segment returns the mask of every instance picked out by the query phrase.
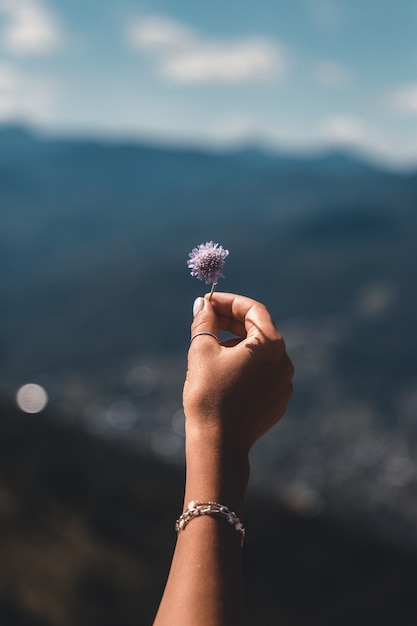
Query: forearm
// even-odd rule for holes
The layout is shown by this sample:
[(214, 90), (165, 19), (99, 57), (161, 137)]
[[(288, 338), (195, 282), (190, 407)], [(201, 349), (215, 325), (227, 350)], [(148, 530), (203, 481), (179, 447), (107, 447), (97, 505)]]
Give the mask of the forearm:
[[(166, 588), (154, 626), (231, 626), (240, 626), (243, 622), (241, 546), (241, 534), (219, 516), (202, 516), (191, 521), (179, 535)], [(194, 435), (187, 438), (187, 472), (184, 502), (184, 509), (192, 501), (216, 502), (225, 505), (241, 517), (249, 475), (249, 465), (247, 457), (225, 448), (223, 444), (203, 436)]]
[[(242, 518), (244, 500), (249, 477), (248, 455), (252, 445), (281, 418), (291, 394), (292, 365), (285, 351), (285, 345), (267, 309), (256, 301), (233, 294), (215, 294), (212, 299), (199, 300), (195, 308), (188, 359), (188, 367), (183, 396), (186, 419), (186, 457), (187, 469), (184, 508), (192, 501), (217, 503), (226, 507)], [(194, 517), (180, 530), (170, 572), (164, 594), (154, 626), (242, 626), (243, 620), (241, 549), (241, 535), (237, 521), (235, 527), (219, 514)], [(231, 332), (236, 338), (218, 343), (219, 330)], [(193, 512), (201, 511), (192, 507)]]
[(241, 517), (250, 471), (248, 453), (238, 451), (232, 442), (228, 443), (222, 435), (208, 435), (199, 429), (192, 430), (188, 429), (186, 440), (186, 482), (184, 500), (186, 506), (190, 500), (200, 500), (220, 502), (235, 511), (237, 515)]

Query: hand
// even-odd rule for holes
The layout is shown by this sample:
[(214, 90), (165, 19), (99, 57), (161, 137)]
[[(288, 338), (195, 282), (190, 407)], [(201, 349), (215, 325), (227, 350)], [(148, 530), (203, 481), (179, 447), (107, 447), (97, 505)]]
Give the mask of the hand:
[(183, 397), (187, 437), (204, 438), (228, 449), (247, 454), (254, 443), (283, 416), (292, 391), (293, 366), (286, 352), (284, 342), (265, 306), (252, 299), (228, 293), (215, 293), (211, 300), (200, 298), (195, 303), (196, 312), (191, 329), (192, 336), (200, 332), (209, 332), (218, 337), (219, 330), (228, 330), (237, 337), (219, 344), (211, 335), (199, 335), (191, 343), (188, 356), (188, 368)]
[[(192, 340), (188, 356), (188, 368), (183, 397), (186, 420), (186, 481), (184, 499), (184, 508), (191, 500), (212, 501), (223, 504), (241, 516), (249, 475), (248, 453), (253, 443), (278, 421), (284, 412), (292, 390), (293, 366), (286, 353), (284, 343), (264, 305), (245, 297), (224, 293), (215, 293), (211, 300), (200, 298), (196, 300), (192, 337), (198, 333), (212, 333), (198, 335)], [(201, 516), (179, 534), (168, 580), (154, 626), (186, 626), (196, 624), (211, 626), (243, 625), (243, 595), (240, 534), (228, 524), (208, 516)], [(237, 337), (219, 344), (217, 340), (219, 330), (228, 330)]]

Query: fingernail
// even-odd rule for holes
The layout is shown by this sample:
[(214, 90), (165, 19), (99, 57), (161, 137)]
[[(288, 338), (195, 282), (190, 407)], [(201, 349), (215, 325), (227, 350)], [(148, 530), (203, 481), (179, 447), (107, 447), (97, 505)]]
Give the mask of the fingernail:
[(194, 316), (198, 313), (203, 310), (204, 306), (204, 299), (203, 297), (199, 297), (194, 301), (193, 308), (193, 316)]

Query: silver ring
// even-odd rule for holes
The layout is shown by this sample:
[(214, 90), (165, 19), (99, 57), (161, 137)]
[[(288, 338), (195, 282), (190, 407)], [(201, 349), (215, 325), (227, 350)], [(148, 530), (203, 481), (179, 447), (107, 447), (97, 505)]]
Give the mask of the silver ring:
[(213, 333), (206, 331), (202, 331), (193, 335), (190, 340), (190, 345), (195, 338), (201, 335), (208, 335), (216, 339), (217, 343), (218, 341), (218, 337)]

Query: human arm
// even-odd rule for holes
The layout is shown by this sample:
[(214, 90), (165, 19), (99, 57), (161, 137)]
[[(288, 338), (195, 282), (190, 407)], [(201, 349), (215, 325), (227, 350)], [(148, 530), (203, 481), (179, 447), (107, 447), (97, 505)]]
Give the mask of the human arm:
[[(249, 452), (255, 441), (277, 422), (283, 414), (291, 394), (292, 364), (286, 353), (284, 343), (267, 310), (262, 304), (248, 298), (232, 294), (215, 293), (210, 303), (207, 298), (197, 299), (192, 327), (192, 337), (199, 333), (211, 333), (217, 337), (220, 330), (228, 330), (237, 337), (219, 344), (212, 335), (198, 335), (191, 343), (188, 356), (188, 368), (183, 397), (186, 420), (186, 480), (184, 509), (191, 500), (218, 502), (225, 505), (241, 517), (249, 475)], [(154, 626), (240, 626), (243, 622), (242, 577), (240, 534), (218, 517), (204, 516), (190, 522), (179, 534), (168, 580)]]

